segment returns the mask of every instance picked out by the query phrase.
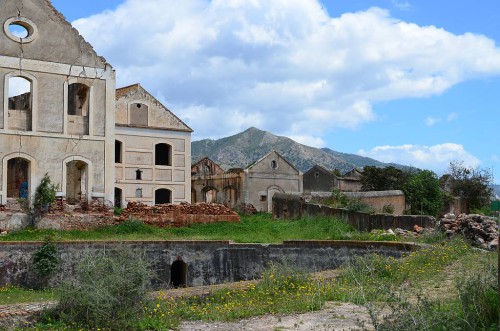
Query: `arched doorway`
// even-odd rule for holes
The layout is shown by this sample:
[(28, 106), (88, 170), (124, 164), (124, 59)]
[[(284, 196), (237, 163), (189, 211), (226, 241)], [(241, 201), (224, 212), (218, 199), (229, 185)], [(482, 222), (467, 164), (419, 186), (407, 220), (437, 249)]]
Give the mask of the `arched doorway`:
[(7, 198), (21, 198), (28, 199), (30, 196), (30, 189), (29, 185), (30, 181), (30, 161), (20, 157), (11, 159), (7, 163)]
[(276, 186), (272, 186), (268, 188), (267, 193), (267, 200), (268, 208), (267, 212), (272, 212), (272, 202), (273, 196), (277, 193), (284, 193), (284, 192), (280, 187)]
[(71, 205), (75, 205), (79, 203), (83, 200), (87, 199), (88, 189), (88, 165), (84, 162), (79, 160), (77, 161), (71, 161), (66, 164), (66, 202)]
[(203, 190), (203, 198), (204, 202), (209, 203), (217, 203), (217, 191), (216, 189), (211, 187), (208, 187)]
[(155, 205), (163, 204), (167, 204), (172, 203), (172, 195), (170, 190), (166, 189), (159, 189), (155, 191)]
[(181, 287), (185, 287), (187, 284), (187, 264), (183, 261), (179, 259), (174, 262), (171, 266), (171, 276), (170, 285), (175, 288)]

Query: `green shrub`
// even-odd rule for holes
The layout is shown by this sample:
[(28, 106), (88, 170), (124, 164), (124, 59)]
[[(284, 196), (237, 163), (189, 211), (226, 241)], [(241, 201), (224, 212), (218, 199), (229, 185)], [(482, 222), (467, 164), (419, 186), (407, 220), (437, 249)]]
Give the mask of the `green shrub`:
[(393, 214), (395, 210), (395, 209), (394, 205), (390, 204), (386, 205), (384, 205), (382, 209), (382, 212), (388, 214)]
[(71, 281), (63, 284), (58, 290), (60, 297), (60, 302), (55, 312), (60, 321), (68, 325), (75, 325), (92, 328), (104, 328), (114, 330), (132, 330), (138, 321), (142, 318), (143, 304), (146, 298), (146, 288), (148, 280), (148, 267), (142, 256), (128, 249), (122, 248), (116, 251), (100, 252), (97, 256), (88, 254), (77, 267), (76, 277)]
[(53, 242), (51, 236), (46, 236), (43, 245), (38, 249), (37, 249), (33, 255), (33, 262), (35, 271), (39, 276), (44, 277), (49, 277), (56, 271), (59, 261), (57, 254), (57, 248)]
[(59, 186), (52, 183), (49, 175), (46, 173), (42, 179), (40, 184), (36, 189), (35, 193), (34, 204), (35, 208), (40, 209), (45, 205), (49, 205), (55, 202), (56, 197), (56, 193), (59, 188)]

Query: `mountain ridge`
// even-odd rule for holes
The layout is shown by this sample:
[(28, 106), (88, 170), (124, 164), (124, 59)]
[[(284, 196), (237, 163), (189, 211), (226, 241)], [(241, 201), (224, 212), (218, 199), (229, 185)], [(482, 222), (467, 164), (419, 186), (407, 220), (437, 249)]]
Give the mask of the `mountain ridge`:
[(361, 168), (365, 166), (372, 166), (383, 167), (392, 166), (402, 169), (411, 169), (411, 167), (392, 163), (386, 163), (354, 154), (345, 153), (334, 151), (328, 148), (319, 149), (301, 144), (287, 137), (275, 135), (271, 133), (251, 126), (249, 129), (234, 135), (215, 140), (207, 139), (192, 142), (192, 160), (193, 164), (204, 157), (208, 157), (220, 165), (223, 169), (236, 168), (245, 168), (271, 151), (275, 150), (283, 156), (299, 170), (305, 172), (318, 163), (329, 170), (337, 169), (344, 173), (348, 172), (354, 168)]

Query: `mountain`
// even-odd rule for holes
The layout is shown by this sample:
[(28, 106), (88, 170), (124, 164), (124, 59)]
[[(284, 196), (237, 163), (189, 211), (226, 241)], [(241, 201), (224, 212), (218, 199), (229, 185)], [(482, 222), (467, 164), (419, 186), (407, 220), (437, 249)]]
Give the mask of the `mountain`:
[(491, 185), (489, 186), (493, 189), (496, 199), (499, 199), (500, 197), (500, 185)]
[(347, 172), (355, 168), (361, 168), (367, 165), (380, 167), (393, 166), (403, 169), (410, 168), (402, 165), (384, 163), (373, 159), (352, 154), (342, 153), (331, 150), (327, 148), (321, 149), (307, 146), (296, 142), (289, 138), (275, 135), (271, 133), (252, 127), (236, 135), (216, 140), (206, 139), (192, 142), (192, 159), (193, 163), (207, 156), (225, 169), (234, 168), (244, 168), (257, 160), (272, 150), (276, 150), (301, 171), (305, 172), (315, 165), (320, 164), (329, 169), (338, 169), (343, 173)]

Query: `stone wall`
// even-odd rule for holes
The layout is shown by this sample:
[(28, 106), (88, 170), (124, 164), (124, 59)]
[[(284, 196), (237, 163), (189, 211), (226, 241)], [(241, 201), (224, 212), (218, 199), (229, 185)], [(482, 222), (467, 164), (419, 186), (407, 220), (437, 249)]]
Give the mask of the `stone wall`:
[(388, 214), (372, 214), (360, 212), (350, 211), (346, 209), (338, 209), (322, 205), (307, 203), (299, 196), (283, 194), (276, 194), (273, 199), (273, 217), (279, 219), (296, 219), (298, 218), (320, 216), (334, 217), (348, 221), (354, 227), (360, 231), (370, 231), (374, 229), (390, 229), (399, 228), (407, 230), (413, 230), (415, 225), (422, 227), (435, 227), (435, 217), (429, 216), (406, 215), (396, 216)]
[[(123, 246), (143, 254), (151, 266), (150, 289), (158, 289), (170, 286), (173, 264), (177, 261), (182, 261), (187, 267), (186, 286), (210, 285), (258, 278), (271, 263), (287, 262), (306, 271), (312, 272), (336, 268), (357, 255), (375, 253), (398, 258), (404, 253), (418, 248), (412, 244), (388, 242), (324, 241), (289, 241), (282, 244), (236, 244), (225, 241), (149, 241), (145, 242), (56, 242), (60, 262), (56, 275), (50, 280), (50, 284), (54, 285), (72, 277), (77, 263), (88, 254), (94, 254), (105, 251), (111, 252)], [(15, 242), (0, 242), (0, 287), (9, 284), (24, 286), (32, 286), (38, 282), (33, 271), (32, 255), (43, 243)]]

